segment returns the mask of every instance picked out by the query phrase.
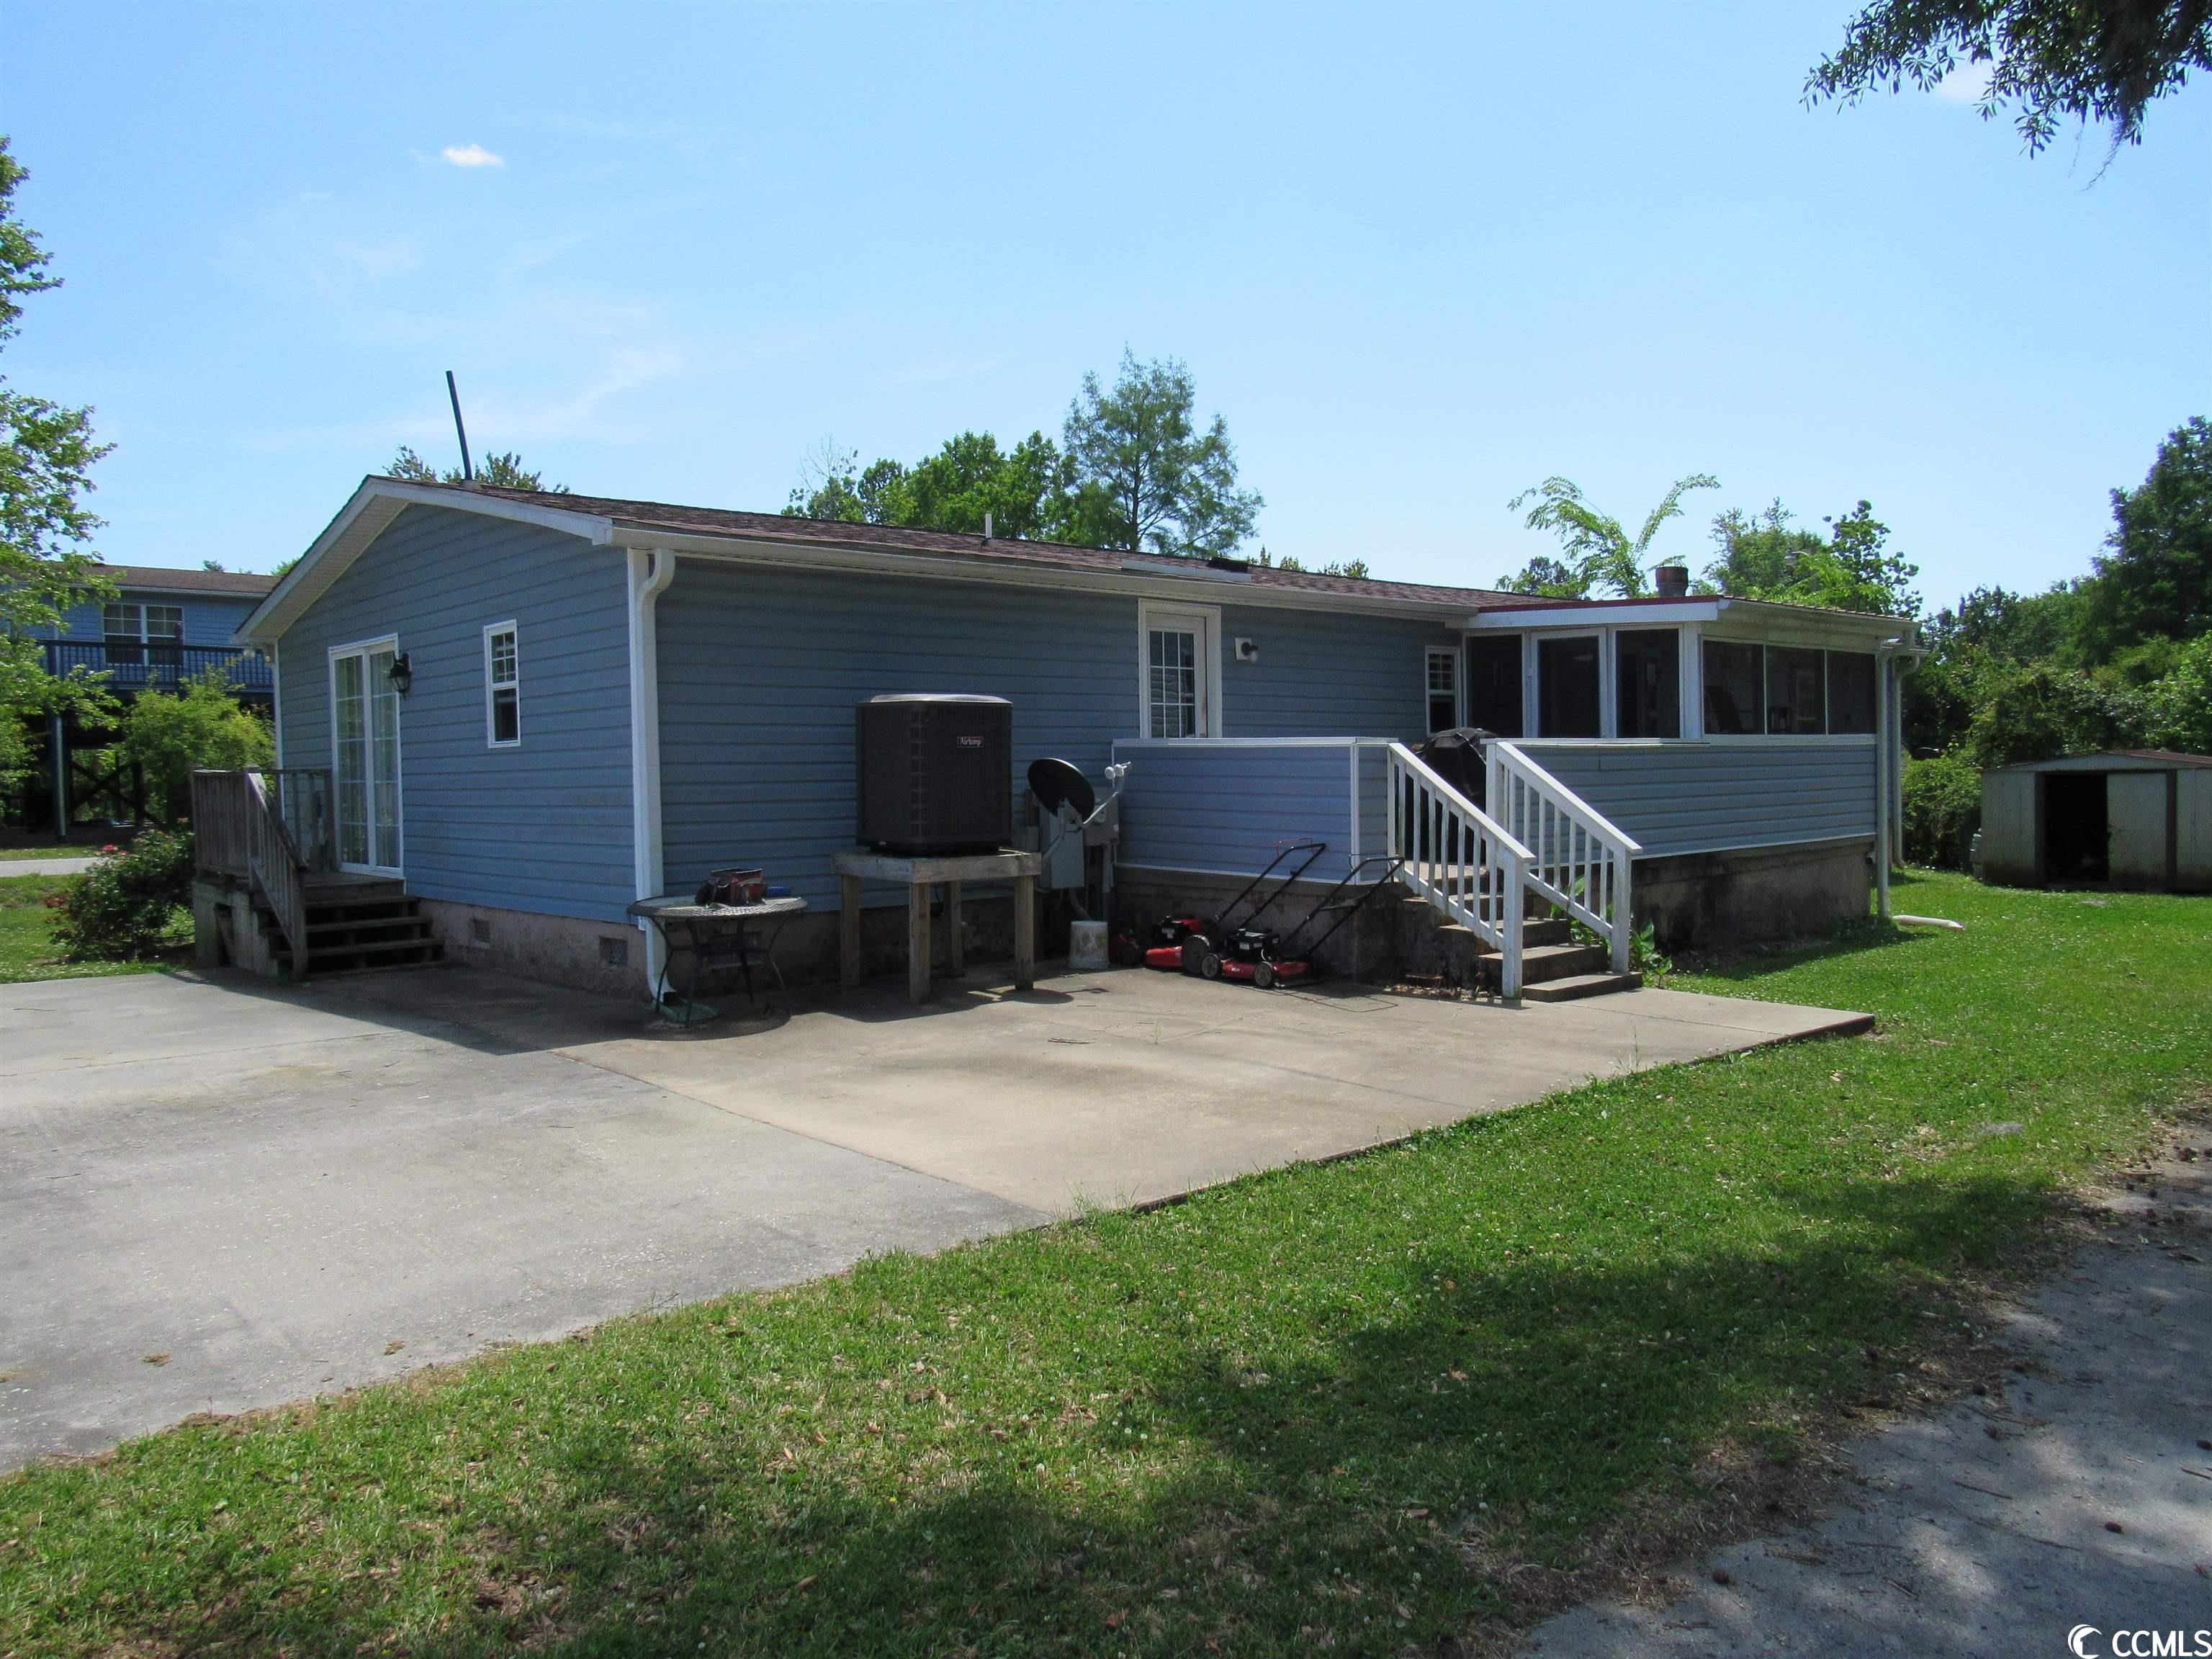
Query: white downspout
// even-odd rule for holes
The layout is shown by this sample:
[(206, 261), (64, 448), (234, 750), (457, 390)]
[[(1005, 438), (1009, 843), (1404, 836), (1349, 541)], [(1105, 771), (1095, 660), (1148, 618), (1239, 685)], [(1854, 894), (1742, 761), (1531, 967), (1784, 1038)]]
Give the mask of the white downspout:
[(1893, 856), (1902, 834), (1900, 774), (1898, 765), (1902, 685), (1897, 665), (1901, 658), (1916, 668), (1923, 653), (1905, 644), (1903, 635), (1885, 641), (1877, 647), (1876, 814), (1875, 843), (1877, 913), (1881, 921), (1893, 921), (1890, 884)]
[[(656, 600), (673, 580), (677, 561), (672, 549), (628, 550), (628, 613), (634, 894), (639, 900), (659, 896), (664, 878), (658, 691)], [(657, 985), (664, 966), (661, 935), (641, 919), (637, 925), (646, 939), (647, 991)]]
[(271, 675), (271, 710), (276, 767), (281, 771), (285, 765), (285, 747), (281, 676), (281, 641), (270, 640), (267, 647)]

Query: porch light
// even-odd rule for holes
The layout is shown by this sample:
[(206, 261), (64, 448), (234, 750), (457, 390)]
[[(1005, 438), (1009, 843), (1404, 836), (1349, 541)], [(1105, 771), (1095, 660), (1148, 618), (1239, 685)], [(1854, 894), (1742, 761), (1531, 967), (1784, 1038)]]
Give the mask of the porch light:
[(388, 670), (389, 678), (395, 692), (403, 698), (408, 696), (411, 689), (411, 666), (408, 654), (403, 653), (394, 656)]

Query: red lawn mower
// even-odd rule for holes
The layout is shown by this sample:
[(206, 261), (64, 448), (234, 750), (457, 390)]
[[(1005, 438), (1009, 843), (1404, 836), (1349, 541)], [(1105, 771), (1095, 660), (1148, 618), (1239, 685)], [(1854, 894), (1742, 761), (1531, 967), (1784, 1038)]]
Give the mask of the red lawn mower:
[[(1253, 881), (1214, 917), (1174, 916), (1156, 924), (1152, 945), (1141, 951), (1144, 966), (1209, 977), (1218, 977), (1222, 953), (1231, 947), (1235, 931), (1233, 918), (1249, 903), (1249, 915), (1257, 916), (1327, 852), (1326, 842), (1301, 840), (1279, 846), (1277, 854)], [(1254, 897), (1286, 863), (1291, 866), (1270, 891), (1253, 903)], [(1204, 967), (1210, 961), (1217, 965), (1211, 974)]]
[[(1391, 883), (1406, 860), (1402, 857), (1378, 855), (1361, 860), (1339, 881), (1287, 934), (1261, 927), (1237, 928), (1228, 937), (1226, 949), (1203, 955), (1196, 969), (1201, 976), (1249, 982), (1261, 989), (1273, 988), (1277, 984), (1311, 978), (1319, 971), (1312, 957), (1321, 945)], [(1333, 922), (1309, 941), (1304, 936), (1347, 888), (1357, 883), (1364, 872), (1378, 865), (1389, 866), (1358, 898), (1344, 907)]]

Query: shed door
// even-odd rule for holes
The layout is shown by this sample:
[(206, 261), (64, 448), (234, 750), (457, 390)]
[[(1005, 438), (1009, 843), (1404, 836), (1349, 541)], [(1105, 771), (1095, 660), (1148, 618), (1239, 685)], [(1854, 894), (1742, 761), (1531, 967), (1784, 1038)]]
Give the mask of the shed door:
[(2109, 774), (2107, 789), (2109, 825), (2109, 879), (2116, 884), (2161, 890), (2168, 884), (2168, 799), (2171, 774), (2161, 772), (2130, 772)]

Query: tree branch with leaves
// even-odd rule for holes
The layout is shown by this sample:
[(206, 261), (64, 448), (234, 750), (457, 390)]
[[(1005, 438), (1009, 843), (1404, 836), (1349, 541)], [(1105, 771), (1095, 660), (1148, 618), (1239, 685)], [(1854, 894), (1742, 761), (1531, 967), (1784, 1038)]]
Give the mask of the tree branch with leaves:
[[(19, 783), (30, 758), (23, 734), (27, 718), (68, 708), (92, 713), (108, 706), (97, 679), (79, 672), (61, 678), (47, 673), (37, 633), (60, 630), (69, 608), (78, 601), (112, 598), (114, 590), (85, 544), (102, 523), (82, 502), (93, 488), (89, 470), (112, 448), (94, 439), (90, 410), (17, 391), (0, 375), (0, 790)], [(49, 255), (14, 210), (15, 191), (27, 175), (0, 137), (0, 347), (18, 333), (23, 299), (61, 286), (48, 270)]]
[(1561, 542), (1563, 558), (1538, 556), (1516, 574), (1499, 579), (1505, 590), (1564, 599), (1586, 599), (1601, 586), (1624, 598), (1638, 597), (1646, 591), (1644, 579), (1651, 545), (1662, 526), (1684, 513), (1680, 500), (1690, 489), (1719, 488), (1718, 479), (1700, 472), (1677, 480), (1647, 516), (1638, 534), (1632, 539), (1620, 520), (1592, 507), (1577, 484), (1556, 474), (1509, 501), (1509, 510), (1518, 512), (1530, 502), (1525, 520), (1528, 528), (1556, 533)]
[(2046, 148), (2066, 119), (2111, 126), (2114, 147), (2139, 143), (2149, 104), (2184, 86), (2191, 70), (2212, 69), (2212, 0), (1880, 0), (1850, 21), (1842, 49), (1814, 69), (1804, 89), (1807, 101), (1855, 104), (1876, 89), (1931, 91), (1965, 64), (1986, 65), (1989, 75), (1977, 103), (1984, 120), (2015, 106), (2015, 125), (2031, 155)]

